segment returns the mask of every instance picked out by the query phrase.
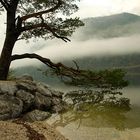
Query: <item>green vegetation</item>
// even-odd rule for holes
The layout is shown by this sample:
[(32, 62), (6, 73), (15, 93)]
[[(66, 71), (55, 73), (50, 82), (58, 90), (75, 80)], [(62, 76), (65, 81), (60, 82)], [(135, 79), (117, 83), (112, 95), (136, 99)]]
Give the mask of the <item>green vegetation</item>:
[(114, 90), (119, 89), (121, 89), (129, 84), (128, 83), (125, 79), (124, 81), (125, 73), (123, 70), (119, 69), (115, 69), (113, 70), (104, 70), (98, 71), (94, 72), (96, 71), (86, 70), (88, 71), (84, 70), (83, 71), (83, 72), (80, 76), (76, 77), (77, 76), (71, 77), (70, 81), (64, 81), (64, 78), (63, 80), (66, 84), (70, 84), (78, 86), (83, 86), (87, 87), (88, 86), (92, 86), (98, 88), (102, 88)]
[[(95, 72), (91, 71), (86, 71), (86, 79), (85, 77), (77, 78), (79, 79), (73, 78), (72, 78), (71, 82), (67, 82), (67, 84), (78, 85), (78, 86), (81, 85), (87, 89), (81, 90), (68, 92), (65, 97), (72, 100), (73, 105), (79, 104), (79, 102), (83, 109), (85, 105), (99, 106), (108, 107), (113, 107), (121, 109), (128, 110), (130, 109), (130, 106), (129, 99), (122, 97), (121, 98), (122, 93), (120, 90), (128, 85), (128, 82), (124, 79), (125, 73), (125, 72), (120, 69), (117, 69), (113, 70), (107, 70)], [(97, 79), (93, 79), (96, 77), (98, 77)]]
[[(112, 55), (108, 56), (106, 55), (98, 57), (99, 56), (89, 56), (82, 58), (78, 58), (75, 60), (81, 69), (87, 69), (95, 71), (109, 69), (111, 70), (116, 69), (121, 69), (126, 72), (125, 78), (129, 81), (131, 87), (132, 86), (139, 86), (140, 84), (140, 54), (138, 53), (131, 53), (133, 54), (116, 55)], [(71, 61), (65, 61), (64, 63), (68, 65), (72, 66), (72, 65)]]

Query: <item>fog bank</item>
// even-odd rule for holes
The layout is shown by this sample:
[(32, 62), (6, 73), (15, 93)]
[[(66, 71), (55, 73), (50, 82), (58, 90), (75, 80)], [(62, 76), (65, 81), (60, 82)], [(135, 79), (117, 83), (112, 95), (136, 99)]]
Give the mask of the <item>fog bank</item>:
[[(122, 55), (130, 53), (140, 53), (140, 35), (135, 35), (133, 36), (128, 37), (124, 37), (109, 39), (101, 39), (103, 40), (96, 39), (95, 41), (95, 39), (84, 41), (77, 41), (73, 40), (70, 42), (66, 43), (62, 41), (57, 39), (49, 41), (45, 41), (41, 40), (37, 42), (34, 43), (34, 42), (28, 44), (24, 44), (23, 46), (22, 42), (16, 45), (18, 46), (14, 48), (14, 53), (24, 53), (22, 52), (36, 53), (43, 56), (43, 57), (50, 58), (52, 61), (57, 62), (70, 59), (71, 60), (78, 58), (90, 56), (97, 56), (99, 57), (103, 55)], [(17, 67), (22, 66), (26, 64), (27, 65), (40, 64), (38, 63), (40, 62), (31, 60), (32, 61), (27, 61), (27, 59), (21, 62), (21, 60), (16, 62), (13, 62), (12, 66), (15, 67)]]

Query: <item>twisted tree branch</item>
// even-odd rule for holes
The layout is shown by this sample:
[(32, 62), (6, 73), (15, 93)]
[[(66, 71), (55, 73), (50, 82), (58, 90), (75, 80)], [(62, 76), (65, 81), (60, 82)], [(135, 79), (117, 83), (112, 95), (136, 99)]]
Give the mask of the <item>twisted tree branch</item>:
[(64, 65), (61, 63), (53, 63), (50, 59), (46, 58), (43, 57), (37, 54), (33, 53), (32, 54), (24, 53), (26, 54), (16, 55), (18, 54), (11, 56), (11, 61), (14, 61), (15, 60), (28, 58), (33, 59), (37, 59), (43, 63), (51, 68), (60, 70), (62, 68), (66, 69), (64, 70), (69, 70), (75, 72), (73, 73), (77, 73), (80, 71), (73, 68), (68, 67)]
[(85, 70), (79, 70), (77, 67), (77, 69), (70, 67), (67, 66), (61, 63), (53, 63), (50, 59), (46, 58), (43, 57), (39, 55), (34, 53), (33, 54), (29, 54), (27, 53), (25, 54), (18, 55), (14, 55), (11, 57), (11, 61), (14, 61), (15, 60), (28, 58), (33, 59), (37, 59), (46, 65), (53, 69), (58, 76), (63, 76), (73, 79), (80, 78), (78, 77), (82, 78), (82, 77), (89, 80), (89, 79), (92, 80), (97, 80), (101, 78), (100, 76), (94, 77), (90, 77), (92, 76), (87, 75), (87, 71)]
[(39, 12), (27, 15), (26, 15), (20, 18), (24, 21), (27, 20), (27, 19), (35, 17), (40, 16), (47, 13), (52, 12), (53, 12), (59, 8), (62, 4), (62, 0), (57, 0), (58, 2), (55, 6), (49, 9)]
[(21, 31), (24, 32), (22, 31), (26, 31), (36, 29), (42, 27), (43, 27), (49, 31), (57, 38), (59, 38), (66, 42), (71, 40), (66, 37), (58, 35), (55, 31), (56, 30), (50, 27), (50, 26), (45, 23), (42, 22), (42, 23), (37, 24), (29, 26), (22, 27)]

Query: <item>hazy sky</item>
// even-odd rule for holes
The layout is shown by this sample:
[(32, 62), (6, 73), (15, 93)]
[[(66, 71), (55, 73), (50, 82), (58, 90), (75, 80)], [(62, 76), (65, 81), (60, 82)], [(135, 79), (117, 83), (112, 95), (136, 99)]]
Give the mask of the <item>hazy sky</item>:
[(101, 16), (113, 14), (118, 13), (124, 12), (128, 12), (138, 14), (140, 14), (140, 0), (81, 0), (81, 2), (79, 4), (80, 10), (75, 14), (83, 18), (86, 17)]
[[(75, 58), (77, 57), (81, 57), (89, 55), (96, 55), (108, 53), (109, 54), (121, 54), (128, 52), (140, 52), (140, 36), (133, 36), (131, 37), (123, 37), (106, 40), (91, 40), (83, 42), (76, 42), (73, 40), (69, 43), (65, 43), (62, 41), (57, 39), (57, 41), (39, 41), (36, 43), (31, 42), (28, 44), (25, 43), (25, 41), (19, 41), (17, 42), (13, 52), (16, 53), (31, 53), (33, 52), (41, 55), (45, 57), (60, 61), (63, 59), (67, 59), (71, 57)], [(108, 15), (125, 12), (128, 12), (140, 15), (140, 0), (80, 0), (82, 1), (78, 3), (79, 8), (78, 12), (74, 14), (74, 16), (78, 16), (82, 18), (91, 17), (103, 16)], [(0, 49), (2, 48), (4, 37), (5, 30), (4, 25), (5, 27), (4, 20), (4, 16), (0, 16)], [(14, 61), (13, 66), (22, 66), (24, 62), (25, 63), (30, 65), (33, 64), (33, 60), (29, 61), (25, 60), (22, 64), (21, 61), (15, 62)], [(58, 43), (53, 43), (53, 42), (57, 42)]]

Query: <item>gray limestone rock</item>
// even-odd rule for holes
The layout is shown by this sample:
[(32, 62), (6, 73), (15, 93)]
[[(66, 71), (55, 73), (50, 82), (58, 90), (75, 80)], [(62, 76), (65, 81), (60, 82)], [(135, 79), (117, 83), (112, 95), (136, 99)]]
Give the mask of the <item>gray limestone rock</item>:
[(31, 106), (33, 106), (35, 101), (35, 97), (30, 93), (26, 91), (22, 90), (18, 90), (20, 91), (17, 91), (16, 96), (17, 97), (21, 100), (23, 101), (23, 106), (24, 104), (23, 108), (23, 112), (27, 111), (30, 107), (31, 109)]
[(31, 122), (38, 121), (42, 121), (49, 118), (51, 115), (51, 113), (43, 111), (38, 110), (34, 110), (28, 113), (23, 116), (23, 120)]
[(8, 95), (4, 94), (6, 95), (1, 95), (0, 98), (0, 120), (4, 120), (8, 119), (15, 118), (21, 115), (23, 108), (23, 102), (19, 99), (16, 97)]
[(36, 92), (35, 101), (35, 106), (37, 109), (44, 110), (50, 109), (50, 108), (52, 104), (51, 98), (52, 99), (51, 97), (47, 97), (43, 95), (39, 94), (41, 93)]
[(51, 89), (52, 96), (55, 96), (62, 99), (62, 97), (64, 93), (62, 92)]
[(41, 83), (37, 83), (37, 92), (45, 96), (47, 96), (52, 97), (52, 93), (51, 92), (47, 86), (47, 85)]
[(52, 99), (52, 105), (57, 105), (62, 103), (62, 100), (60, 98), (54, 97)]
[[(22, 116), (29, 111), (32, 111), (27, 115), (28, 114), (24, 115), (29, 118), (33, 118), (30, 120), (43, 120), (47, 118), (51, 114), (48, 114), (48, 111), (52, 113), (52, 112), (57, 113), (55, 112), (60, 112), (64, 110), (64, 105), (62, 99), (62, 97), (63, 93), (58, 91), (52, 90), (48, 85), (34, 81), (33, 80), (31, 76), (27, 76), (27, 75), (20, 78), (18, 78), (13, 81), (0, 81), (0, 120), (3, 120), (15, 118), (21, 116)], [(42, 112), (42, 110), (44, 111), (46, 112)]]
[(17, 81), (17, 86), (20, 91), (22, 89), (26, 91), (31, 91), (33, 95), (35, 90), (36, 92), (37, 87), (35, 82), (26, 80), (27, 81)]
[(63, 105), (61, 104), (56, 105), (52, 106), (51, 111), (54, 113), (59, 113), (64, 111), (65, 109)]
[(10, 95), (14, 96), (14, 95), (18, 89), (17, 90), (16, 82), (10, 81), (0, 81), (0, 94), (5, 94), (5, 93)]
[(20, 77), (15, 78), (18, 80), (25, 81), (27, 80), (32, 81), (33, 81), (33, 80), (32, 76), (28, 75), (29, 74), (25, 74)]

